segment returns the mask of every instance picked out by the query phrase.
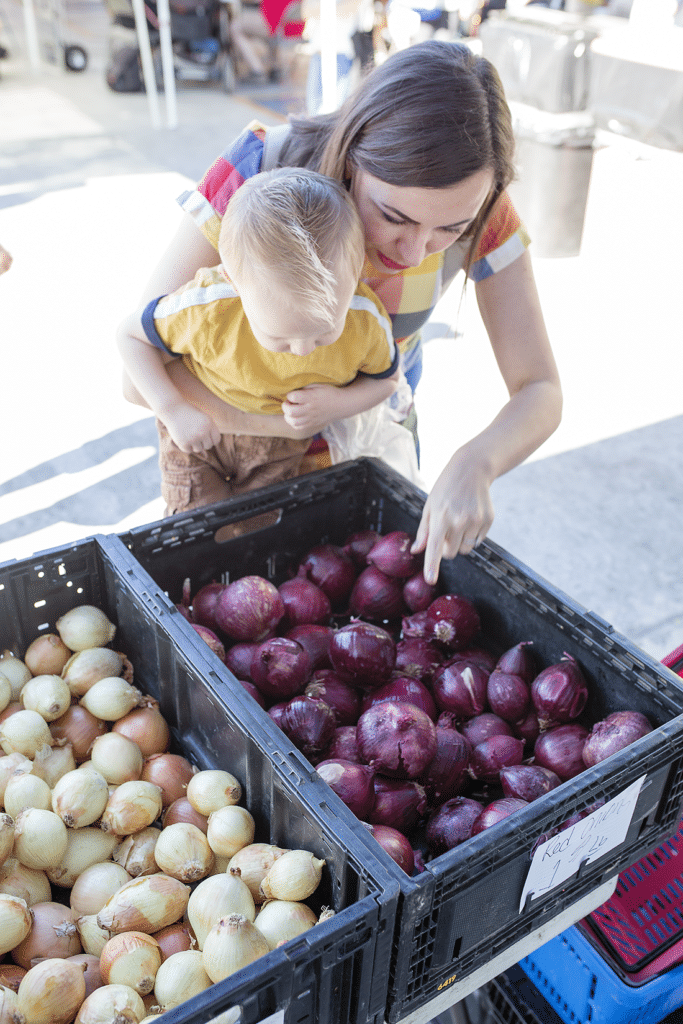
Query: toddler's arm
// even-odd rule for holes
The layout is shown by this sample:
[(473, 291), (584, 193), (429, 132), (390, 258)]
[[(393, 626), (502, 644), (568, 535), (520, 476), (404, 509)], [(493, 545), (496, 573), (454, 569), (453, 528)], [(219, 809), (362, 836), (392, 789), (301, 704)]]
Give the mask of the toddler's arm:
[(323, 384), (313, 384), (299, 390), (290, 392), (282, 406), (285, 420), (291, 427), (303, 431), (304, 436), (317, 433), (333, 422), (365, 411), (386, 400), (395, 392), (401, 371), (398, 368), (392, 376), (384, 378), (377, 378), (359, 374), (352, 383), (344, 387), (339, 387)]
[(187, 401), (172, 382), (166, 368), (167, 363), (175, 360), (152, 345), (147, 339), (139, 315), (132, 314), (122, 323), (117, 334), (117, 342), (127, 376), (149, 407), (164, 424), (175, 444), (184, 452), (201, 452), (212, 447), (220, 441), (221, 432), (210, 417)]

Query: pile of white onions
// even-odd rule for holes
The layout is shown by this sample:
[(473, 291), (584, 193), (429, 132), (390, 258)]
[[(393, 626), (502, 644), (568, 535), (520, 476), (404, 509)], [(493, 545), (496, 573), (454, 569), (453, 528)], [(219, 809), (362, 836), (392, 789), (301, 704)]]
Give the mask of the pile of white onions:
[(311, 853), (255, 842), (255, 819), (240, 803), (243, 789), (238, 779), (224, 769), (198, 770), (182, 755), (169, 752), (171, 734), (156, 701), (133, 686), (133, 668), (125, 655), (111, 648), (116, 628), (95, 606), (79, 606), (58, 619), (55, 634), (43, 634), (30, 645), (22, 658), (7, 650), (0, 657), (0, 1024), (105, 1024), (151, 1020), (316, 924), (320, 919), (304, 901), (318, 888), (325, 862)]

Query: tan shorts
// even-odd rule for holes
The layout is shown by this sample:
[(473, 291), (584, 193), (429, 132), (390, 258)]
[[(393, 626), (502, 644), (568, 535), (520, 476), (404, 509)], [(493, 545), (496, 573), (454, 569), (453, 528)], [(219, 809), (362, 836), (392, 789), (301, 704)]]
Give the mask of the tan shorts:
[(289, 479), (314, 468), (304, 457), (311, 439), (297, 440), (224, 434), (218, 446), (199, 455), (180, 451), (170, 437), (164, 425), (157, 419), (157, 427), (160, 441), (159, 462), (161, 473), (161, 493), (166, 505), (166, 516), (212, 504), (274, 483)]

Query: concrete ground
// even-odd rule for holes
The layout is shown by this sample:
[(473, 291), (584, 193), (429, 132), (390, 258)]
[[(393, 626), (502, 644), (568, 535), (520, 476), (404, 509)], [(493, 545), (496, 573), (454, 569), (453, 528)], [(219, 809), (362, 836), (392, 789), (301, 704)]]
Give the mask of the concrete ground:
[[(4, 0), (0, 10), (12, 56), (0, 62), (0, 242), (15, 256), (12, 271), (0, 278), (0, 335), (4, 341), (0, 425), (4, 442), (0, 488), (0, 560), (20, 559), (98, 532), (120, 531), (161, 517), (154, 425), (149, 415), (124, 403), (119, 394), (119, 362), (113, 339), (117, 322), (137, 301), (143, 283), (179, 221), (175, 196), (199, 177), (221, 149), (254, 116), (271, 125), (302, 105), (301, 88), (291, 82), (227, 96), (216, 86), (178, 86), (178, 128), (152, 129), (145, 95), (111, 93), (104, 80), (108, 18), (97, 0), (70, 0), (68, 33), (90, 51), (89, 69), (76, 75), (49, 61), (33, 76), (24, 55), (20, 0)], [(491, 538), (657, 658), (683, 641), (683, 545), (680, 521), (683, 493), (681, 281), (679, 247), (683, 231), (683, 205), (680, 201), (683, 155), (605, 136), (595, 154), (582, 246), (578, 257), (533, 258), (539, 289), (564, 385), (566, 414), (556, 434), (526, 463), (494, 484), (496, 515)], [(424, 376), (418, 394), (425, 481), (432, 484), (453, 449), (493, 417), (506, 396), (470, 292), (460, 310), (458, 287), (437, 309), (428, 329)], [(458, 335), (449, 337), (448, 328), (457, 319)]]

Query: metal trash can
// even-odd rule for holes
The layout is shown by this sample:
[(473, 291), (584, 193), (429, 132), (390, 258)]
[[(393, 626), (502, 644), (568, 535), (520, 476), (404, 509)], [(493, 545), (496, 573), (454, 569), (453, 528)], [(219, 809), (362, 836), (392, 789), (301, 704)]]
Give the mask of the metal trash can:
[(592, 114), (585, 112), (552, 114), (511, 102), (516, 148), (517, 178), (507, 190), (529, 233), (532, 243), (531, 254), (543, 257), (576, 257), (580, 251), (592, 167), (595, 130)]

